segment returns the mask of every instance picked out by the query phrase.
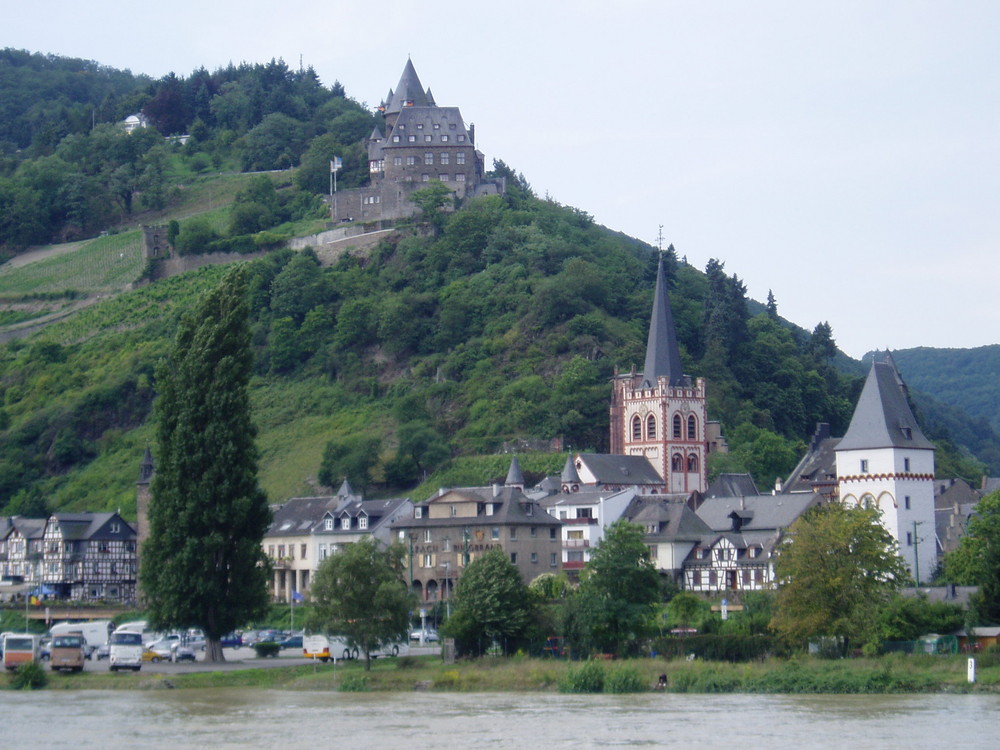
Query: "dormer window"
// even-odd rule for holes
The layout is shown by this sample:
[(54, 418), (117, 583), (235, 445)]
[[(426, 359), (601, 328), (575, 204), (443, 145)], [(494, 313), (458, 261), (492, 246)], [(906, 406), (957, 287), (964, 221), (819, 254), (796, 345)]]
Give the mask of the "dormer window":
[(324, 522), (324, 530), (328, 531), (332, 531), (334, 528), (334, 519), (330, 518), (326, 518)]
[(423, 508), (421, 507), (415, 507), (414, 510), (414, 518), (417, 519), (421, 519), (423, 516)]
[(905, 426), (900, 428), (904, 439), (908, 440), (912, 440), (912, 428)]
[(368, 517), (364, 515), (358, 517), (358, 521), (359, 529), (368, 529)]
[(343, 517), (341, 520), (341, 530), (349, 530), (351, 527), (351, 521), (350, 517)]

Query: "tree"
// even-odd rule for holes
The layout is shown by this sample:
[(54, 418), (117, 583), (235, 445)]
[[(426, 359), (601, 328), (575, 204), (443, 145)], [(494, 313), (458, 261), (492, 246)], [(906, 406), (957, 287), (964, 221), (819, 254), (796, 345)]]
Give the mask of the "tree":
[(247, 387), (252, 369), (245, 272), (237, 267), (182, 318), (172, 349), (157, 369), (158, 396), (154, 408), (157, 430), (157, 470), (151, 483), (150, 535), (142, 550), (141, 583), (153, 626), (159, 628), (199, 625), (207, 635), (206, 661), (224, 661), (219, 638), (267, 611), (269, 567), (260, 543), (271, 519), (266, 497), (257, 482), (257, 452)]
[(517, 569), (509, 560), (502, 549), (493, 549), (470, 563), (463, 572), (456, 587), (452, 616), (446, 622), (442, 632), (456, 639), (456, 647), (460, 653), (482, 654), (494, 645), (498, 647), (506, 654), (512, 653), (520, 645), (534, 620), (534, 605), (533, 600)]
[(403, 576), (404, 549), (399, 544), (384, 549), (374, 538), (366, 537), (324, 560), (317, 571), (311, 590), (311, 596), (315, 604), (310, 623), (312, 628), (345, 635), (350, 647), (357, 648), (365, 654), (367, 671), (371, 665), (371, 654), (384, 646), (407, 639), (410, 612), (414, 602)]
[(620, 520), (610, 526), (586, 565), (585, 574), (579, 589), (578, 600), (571, 609), (577, 643), (586, 649), (621, 654), (636, 651), (640, 640), (650, 629), (660, 597), (660, 580), (643, 539), (643, 530), (641, 526)]
[(979, 590), (971, 602), (976, 618), (980, 624), (991, 624), (1000, 623), (1000, 490), (989, 494), (978, 503), (958, 547), (945, 558), (944, 565), (945, 576), (950, 582), (978, 586)]
[(428, 183), (428, 186), (414, 191), (410, 196), (411, 201), (421, 209), (421, 218), (431, 226), (437, 234), (442, 229), (445, 223), (444, 206), (452, 199), (453, 193), (445, 184), (437, 180), (433, 180)]
[(779, 584), (777, 604), (771, 627), (790, 642), (822, 637), (839, 639), (844, 655), (853, 642), (874, 643), (877, 639), (877, 613), (908, 578), (905, 567), (897, 552), (896, 542), (880, 522), (880, 510), (861, 506), (849, 507), (836, 502), (813, 508), (791, 525), (779, 549), (774, 571)]
[(323, 485), (333, 487), (337, 485), (345, 478), (354, 486), (360, 489), (363, 493), (372, 482), (371, 472), (378, 463), (381, 446), (381, 438), (376, 436), (355, 435), (344, 439), (329, 441), (325, 447), (318, 478)]

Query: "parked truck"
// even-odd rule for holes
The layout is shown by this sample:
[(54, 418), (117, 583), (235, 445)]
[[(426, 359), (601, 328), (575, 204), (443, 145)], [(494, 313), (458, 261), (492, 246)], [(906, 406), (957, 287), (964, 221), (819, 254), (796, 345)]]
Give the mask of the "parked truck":
[(54, 625), (49, 629), (49, 634), (53, 639), (57, 636), (75, 632), (80, 634), (85, 641), (84, 648), (86, 657), (90, 659), (100, 646), (107, 644), (110, 633), (114, 630), (110, 620), (95, 620), (84, 622), (61, 622)]

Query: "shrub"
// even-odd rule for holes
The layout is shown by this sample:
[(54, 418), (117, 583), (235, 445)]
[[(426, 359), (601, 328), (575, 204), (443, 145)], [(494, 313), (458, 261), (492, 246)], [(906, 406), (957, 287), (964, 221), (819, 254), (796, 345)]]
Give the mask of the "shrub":
[(258, 658), (275, 657), (280, 653), (280, 645), (276, 642), (265, 642), (267, 641), (254, 644), (254, 649)]
[(639, 672), (633, 667), (622, 664), (610, 671), (604, 685), (604, 691), (608, 693), (631, 693), (646, 692), (648, 687)]
[(578, 668), (568, 670), (560, 684), (560, 693), (599, 693), (603, 692), (605, 681), (605, 670), (603, 665), (596, 661), (588, 661)]
[(365, 692), (369, 690), (368, 680), (366, 676), (361, 674), (346, 675), (339, 684), (338, 691), (343, 692)]
[(14, 674), (10, 684), (12, 689), (31, 690), (44, 688), (48, 681), (48, 677), (44, 669), (40, 663), (32, 661), (23, 663), (19, 666)]
[(412, 656), (400, 656), (395, 661), (395, 665), (397, 669), (411, 669), (416, 668), (419, 664), (418, 660)]

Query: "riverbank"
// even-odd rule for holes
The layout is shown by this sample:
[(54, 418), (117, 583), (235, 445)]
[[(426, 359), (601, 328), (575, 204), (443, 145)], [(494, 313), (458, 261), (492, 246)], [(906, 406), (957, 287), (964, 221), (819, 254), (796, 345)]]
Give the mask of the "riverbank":
[[(48, 674), (47, 690), (139, 690), (247, 687), (294, 690), (347, 691), (558, 692), (585, 663), (523, 658), (488, 658), (446, 665), (432, 655), (376, 660), (369, 672), (358, 662), (258, 667), (250, 659), (240, 668), (229, 667), (225, 670), (174, 672), (168, 674), (89, 672), (77, 674)], [(889, 655), (870, 659), (830, 660), (806, 657), (737, 664), (685, 660), (639, 659), (599, 663), (609, 684), (629, 675), (640, 690), (653, 690), (661, 675), (666, 675), (666, 691), (677, 693), (742, 693), (807, 694), (978, 692), (1000, 693), (1000, 665), (978, 665), (976, 685), (967, 683), (967, 658), (955, 656)], [(11, 677), (4, 675), (2, 685), (9, 688)]]

